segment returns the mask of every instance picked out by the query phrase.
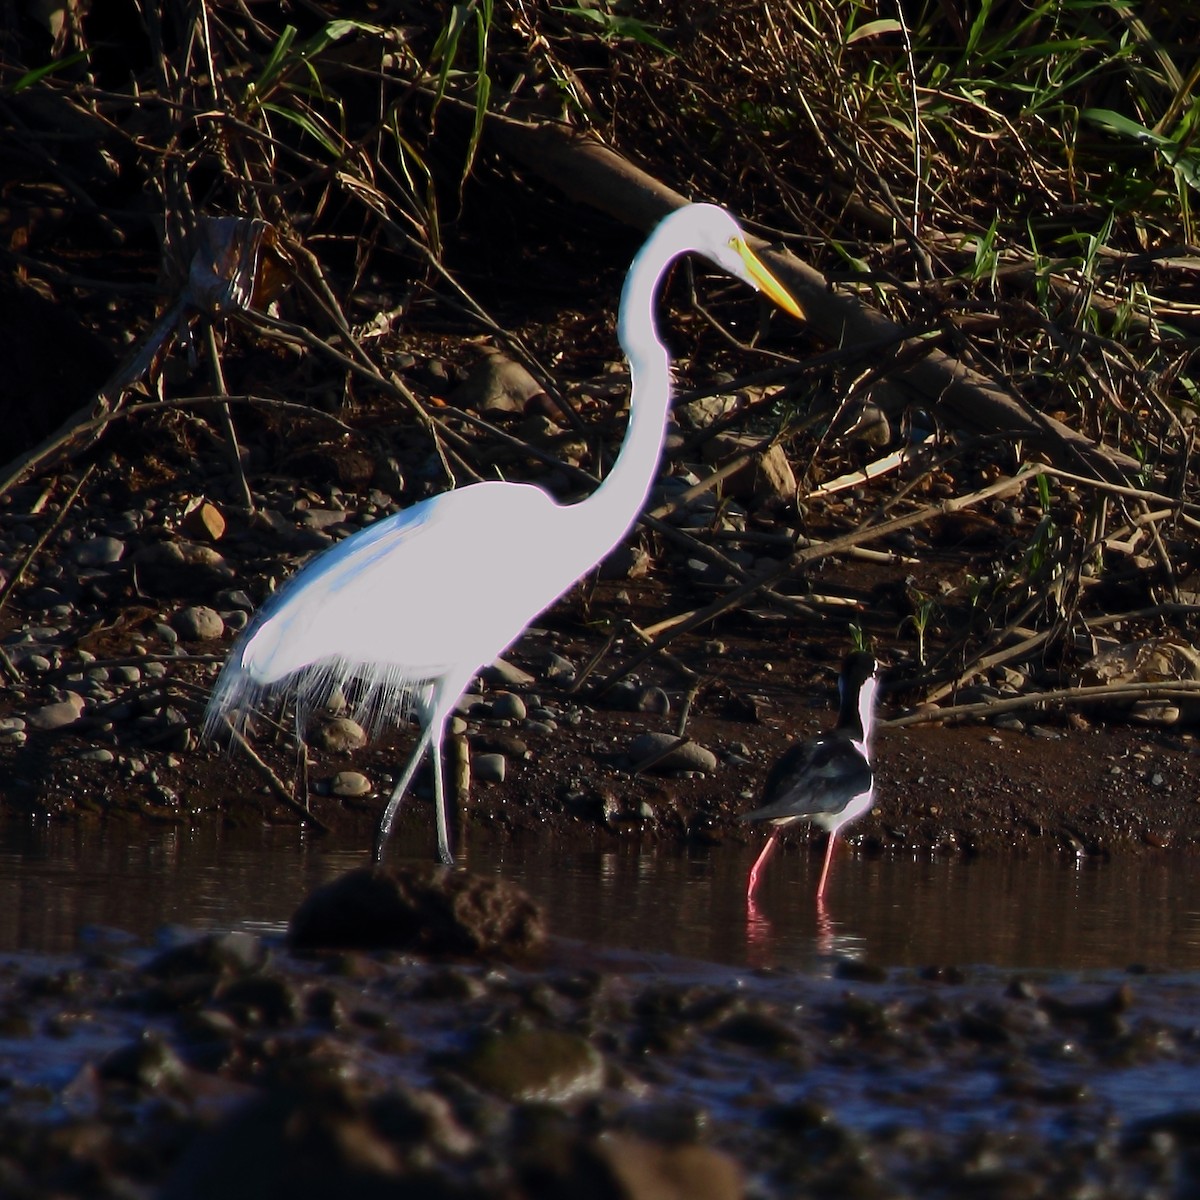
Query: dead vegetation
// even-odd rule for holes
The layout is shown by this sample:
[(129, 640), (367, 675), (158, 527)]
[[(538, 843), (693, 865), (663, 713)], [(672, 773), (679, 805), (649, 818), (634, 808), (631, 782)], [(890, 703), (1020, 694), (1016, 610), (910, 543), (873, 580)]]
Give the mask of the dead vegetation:
[[(682, 197), (716, 200), (741, 213), (812, 315), (807, 331), (761, 326), (715, 283), (686, 276), (671, 289), (684, 403), (727, 396), (673, 442), (670, 469), (700, 474), (689, 495), (716, 494), (711, 521), (672, 524), (670, 504), (646, 518), (644, 537), (712, 567), (702, 598), (676, 602), (655, 628), (618, 638), (592, 681), (610, 686), (683, 634), (751, 605), (795, 617), (813, 641), (867, 637), (889, 650), (908, 699), (948, 702), (967, 684), (1023, 693), (1013, 704), (1095, 702), (1075, 682), (1119, 682), (1175, 720), (1200, 686), (1191, 658), (1160, 650), (1194, 641), (1199, 505), (1193, 461), (1196, 240), (1192, 212), (1197, 19), (1185, 9), (1139, 17), (1121, 3), (990, 4), (970, 25), (950, 4), (911, 4), (877, 13), (850, 2), (652, 6), (635, 16), (607, 0), (572, 7), (503, 0), (381, 6), (368, 24), (327, 5), (116, 4), (8, 5), (0, 86), (3, 295), (15, 441), (1, 474), (5, 515), (53, 524), (84, 488), (210, 496), (250, 521), (263, 478), (294, 474), (299, 493), (335, 485), (348, 499), (378, 488), (406, 502), (478, 477), (535, 478), (566, 494), (592, 486), (623, 426), (619, 390), (607, 386), (611, 304), (637, 234)], [(522, 364), (537, 384), (522, 413), (475, 412), (455, 401), (454, 383), (484, 343)], [(733, 468), (785, 451), (790, 489), (728, 522)], [(1151, 645), (1130, 673), (1107, 674), (1099, 649)], [(6, 572), (14, 594), (35, 557), (9, 555)], [(841, 575), (829, 565), (870, 563), (876, 575)]]

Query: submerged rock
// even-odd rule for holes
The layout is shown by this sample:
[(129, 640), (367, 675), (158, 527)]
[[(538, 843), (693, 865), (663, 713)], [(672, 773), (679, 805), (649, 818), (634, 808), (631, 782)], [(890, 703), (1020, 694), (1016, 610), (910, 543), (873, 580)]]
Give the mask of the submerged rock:
[(546, 937), (542, 911), (521, 888), (504, 880), (433, 866), (395, 871), (379, 867), (354, 870), (315, 890), (302, 902), (289, 923), (289, 943), (296, 949), (335, 948), (394, 949), (434, 955), (524, 958), (540, 950)]
[(457, 1069), (473, 1083), (508, 1100), (563, 1104), (582, 1096), (598, 1093), (604, 1085), (604, 1059), (589, 1041), (574, 1033), (550, 1030), (514, 1030), (483, 1037), (455, 1063)]

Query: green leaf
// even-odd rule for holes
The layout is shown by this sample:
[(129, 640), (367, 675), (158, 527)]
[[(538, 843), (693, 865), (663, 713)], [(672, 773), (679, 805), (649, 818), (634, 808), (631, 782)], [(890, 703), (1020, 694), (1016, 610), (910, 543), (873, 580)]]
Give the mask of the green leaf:
[(1170, 144), (1169, 140), (1161, 135), (1113, 110), (1090, 108), (1081, 112), (1080, 117), (1113, 132), (1141, 141), (1148, 141), (1160, 145)]
[(60, 59), (56, 60), (27, 72), (5, 90), (10, 94), (16, 94), (38, 83), (43, 79), (54, 73), (65, 69), (89, 58), (91, 51), (82, 51)]
[(555, 6), (555, 10), (570, 16), (582, 18), (602, 27), (601, 40), (623, 39), (647, 45), (673, 58), (675, 53), (664, 43), (652, 34), (651, 30), (659, 27), (649, 25), (635, 18), (617, 15), (597, 9), (578, 6)]
[(268, 102), (261, 105), (262, 110), (273, 114), (297, 126), (316, 140), (327, 152), (332, 157), (337, 157), (341, 152), (337, 144), (332, 140), (321, 126), (305, 113), (272, 102)]
[(847, 36), (844, 43), (847, 47), (861, 40), (883, 34), (903, 32), (903, 27), (896, 19), (883, 18), (868, 22), (856, 29)]

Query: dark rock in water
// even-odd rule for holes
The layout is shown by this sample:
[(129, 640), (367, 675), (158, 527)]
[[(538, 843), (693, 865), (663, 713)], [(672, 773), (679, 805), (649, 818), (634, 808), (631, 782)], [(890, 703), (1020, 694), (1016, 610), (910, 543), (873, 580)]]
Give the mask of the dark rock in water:
[(294, 949), (336, 948), (395, 949), (435, 955), (523, 958), (539, 950), (545, 940), (543, 913), (523, 890), (505, 881), (434, 866), (397, 871), (376, 867), (350, 871), (311, 893), (292, 916), (288, 939)]
[(126, 1083), (151, 1092), (186, 1092), (185, 1082), (189, 1073), (185, 1065), (173, 1049), (159, 1035), (146, 1032), (139, 1040), (113, 1052), (100, 1063), (99, 1074), (102, 1079)]
[(604, 1085), (604, 1060), (600, 1053), (583, 1037), (573, 1033), (553, 1030), (522, 1030), (486, 1034), (455, 1063), (457, 1069), (475, 1084), (499, 1096), (514, 1101), (562, 1104), (581, 1096), (598, 1093)]
[(325, 1200), (335, 1197), (354, 1197), (358, 1200), (383, 1200), (408, 1194), (434, 1196), (447, 1194), (445, 1188), (406, 1192), (405, 1164), (394, 1148), (374, 1127), (360, 1102), (331, 1088), (329, 1094), (273, 1094), (243, 1107), (209, 1133), (199, 1137), (184, 1156), (162, 1193), (164, 1200), (206, 1200), (218, 1196), (226, 1200)]
[(693, 1145), (671, 1146), (658, 1145), (630, 1135), (605, 1133), (595, 1141), (593, 1152), (601, 1173), (607, 1173), (613, 1194), (632, 1200), (737, 1200), (745, 1194), (738, 1165), (731, 1157), (713, 1148)]
[(144, 969), (147, 975), (161, 979), (195, 975), (238, 976), (258, 970), (266, 962), (266, 951), (258, 936), (244, 932), (232, 931), (202, 937), (165, 951), (149, 962)]
[(525, 1184), (523, 1195), (558, 1198), (577, 1197), (592, 1200), (739, 1200), (745, 1193), (740, 1170), (733, 1158), (717, 1150), (699, 1145), (662, 1145), (631, 1134), (607, 1132), (589, 1140), (565, 1126), (558, 1130), (542, 1129), (520, 1139), (518, 1170)]

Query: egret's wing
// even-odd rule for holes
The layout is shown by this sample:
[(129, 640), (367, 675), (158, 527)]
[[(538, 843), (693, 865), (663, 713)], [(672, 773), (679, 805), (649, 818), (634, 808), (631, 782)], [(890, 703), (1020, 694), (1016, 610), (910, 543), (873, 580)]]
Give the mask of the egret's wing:
[(235, 647), (209, 702), (209, 725), (231, 708), (255, 703), (263, 691), (291, 687), (304, 704), (354, 677), (365, 684), (373, 723), (402, 715), (414, 701), (426, 704), (434, 682), (453, 680), (461, 689), (473, 671), (505, 647), (535, 613), (555, 598), (561, 587), (540, 598), (524, 582), (540, 583), (539, 564), (546, 559), (547, 528), (562, 510), (540, 489), (523, 485), (483, 483), (439, 495), (367, 527), (312, 558), (265, 603)]
[(869, 790), (874, 779), (870, 762), (849, 737), (834, 733), (793, 744), (774, 765), (764, 785), (762, 807), (742, 815), (742, 821), (765, 821), (814, 816), (839, 812), (853, 799)]

